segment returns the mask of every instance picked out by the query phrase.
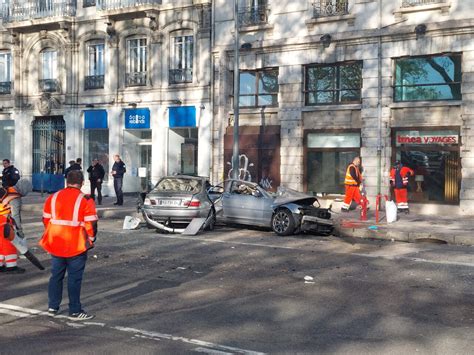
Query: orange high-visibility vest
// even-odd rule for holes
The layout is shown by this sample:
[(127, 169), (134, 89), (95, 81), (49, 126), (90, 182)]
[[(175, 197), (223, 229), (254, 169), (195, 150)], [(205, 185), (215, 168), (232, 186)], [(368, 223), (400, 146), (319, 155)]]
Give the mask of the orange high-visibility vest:
[(355, 181), (350, 173), (350, 168), (353, 167), (355, 168), (356, 174), (360, 182), (361, 180), (361, 176), (359, 168), (354, 164), (352, 163), (348, 165), (346, 172), (344, 183), (346, 185), (350, 185), (357, 186), (360, 184), (356, 180)]
[[(405, 166), (402, 166), (401, 170), (400, 168), (400, 174), (402, 179), (402, 183), (405, 187), (408, 185), (409, 181), (409, 177), (410, 175), (414, 176), (414, 171), (410, 168)], [(395, 180), (396, 169), (394, 168), (392, 168), (390, 172), (390, 181), (393, 183), (391, 184), (395, 184)]]
[(46, 227), (45, 232), (39, 244), (49, 253), (58, 257), (72, 257), (81, 254), (93, 246), (94, 234), (92, 222), (97, 221), (98, 219), (93, 199), (86, 199), (84, 194), (77, 188), (68, 187), (57, 192), (48, 198), (44, 205), (43, 216), (43, 221)]

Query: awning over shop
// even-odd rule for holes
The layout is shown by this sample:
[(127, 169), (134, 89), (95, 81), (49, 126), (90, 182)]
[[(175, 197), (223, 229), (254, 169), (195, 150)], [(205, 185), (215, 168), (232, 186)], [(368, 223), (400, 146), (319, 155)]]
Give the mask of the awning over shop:
[(84, 128), (87, 129), (106, 129), (108, 128), (107, 117), (107, 111), (105, 110), (86, 110), (88, 111), (84, 111)]
[(196, 127), (196, 110), (195, 106), (181, 106), (177, 107), (169, 107), (169, 128), (182, 127)]

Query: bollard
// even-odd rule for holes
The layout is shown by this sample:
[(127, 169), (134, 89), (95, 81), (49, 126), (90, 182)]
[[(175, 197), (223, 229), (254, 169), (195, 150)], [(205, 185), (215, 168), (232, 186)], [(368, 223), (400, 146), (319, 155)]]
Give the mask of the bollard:
[(366, 221), (367, 219), (367, 210), (369, 202), (366, 196), (364, 195), (362, 195), (361, 201), (361, 205), (360, 220), (362, 221)]

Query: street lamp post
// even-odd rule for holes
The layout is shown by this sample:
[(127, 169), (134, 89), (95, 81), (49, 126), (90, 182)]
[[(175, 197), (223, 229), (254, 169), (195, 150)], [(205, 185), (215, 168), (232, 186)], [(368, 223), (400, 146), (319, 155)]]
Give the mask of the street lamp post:
[(239, 32), (238, 9), (238, 0), (234, 0), (234, 20), (235, 24), (234, 33), (235, 33), (234, 37), (235, 41), (234, 46), (234, 98), (233, 102), (234, 110), (233, 141), (232, 169), (232, 179), (238, 179), (240, 174), (239, 173), (239, 103), (240, 89), (239, 66)]

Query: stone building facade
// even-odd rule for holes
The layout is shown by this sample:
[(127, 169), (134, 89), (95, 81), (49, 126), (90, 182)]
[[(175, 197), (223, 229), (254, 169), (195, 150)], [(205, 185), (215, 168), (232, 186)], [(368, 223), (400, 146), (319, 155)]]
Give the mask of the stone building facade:
[[(211, 2), (202, 0), (184, 0), (180, 1), (142, 0), (125, 1), (107, 0), (8, 0), (2, 2), (2, 23), (0, 29), (0, 118), (2, 145), (0, 149), (3, 158), (10, 158), (25, 176), (32, 176), (34, 189), (54, 191), (64, 185), (63, 173), (69, 161), (81, 156), (85, 170), (95, 157), (110, 171), (113, 154), (120, 154), (128, 169), (124, 182), (124, 192), (140, 191), (148, 180), (155, 181), (162, 175), (182, 172), (207, 175), (210, 169), (211, 133), (210, 89), (211, 71), (209, 56), (211, 45)], [(108, 174), (105, 194), (112, 192), (112, 177)]]
[[(296, 0), (269, 1), (241, 1), (238, 15), (239, 29), (241, 167), (254, 180), (274, 189), (274, 182), (335, 199), (342, 193), (346, 165), (356, 155), (362, 156), (366, 189), (372, 203), (377, 193), (389, 194), (389, 172), (393, 162), (399, 160), (415, 169), (415, 175), (410, 181), (410, 195), (414, 208), (425, 213), (474, 214), (474, 138), (472, 131), (474, 120), (474, 20), (472, 16), (472, 1), (444, 0), (322, 0), (318, 1)], [(233, 100), (234, 25), (233, 2), (217, 0), (213, 3), (214, 23), (212, 56), (213, 64), (213, 147), (213, 179), (220, 180), (228, 175), (230, 158), (221, 152), (228, 151), (232, 132)], [(271, 156), (263, 152), (269, 137), (277, 137), (279, 154)]]

